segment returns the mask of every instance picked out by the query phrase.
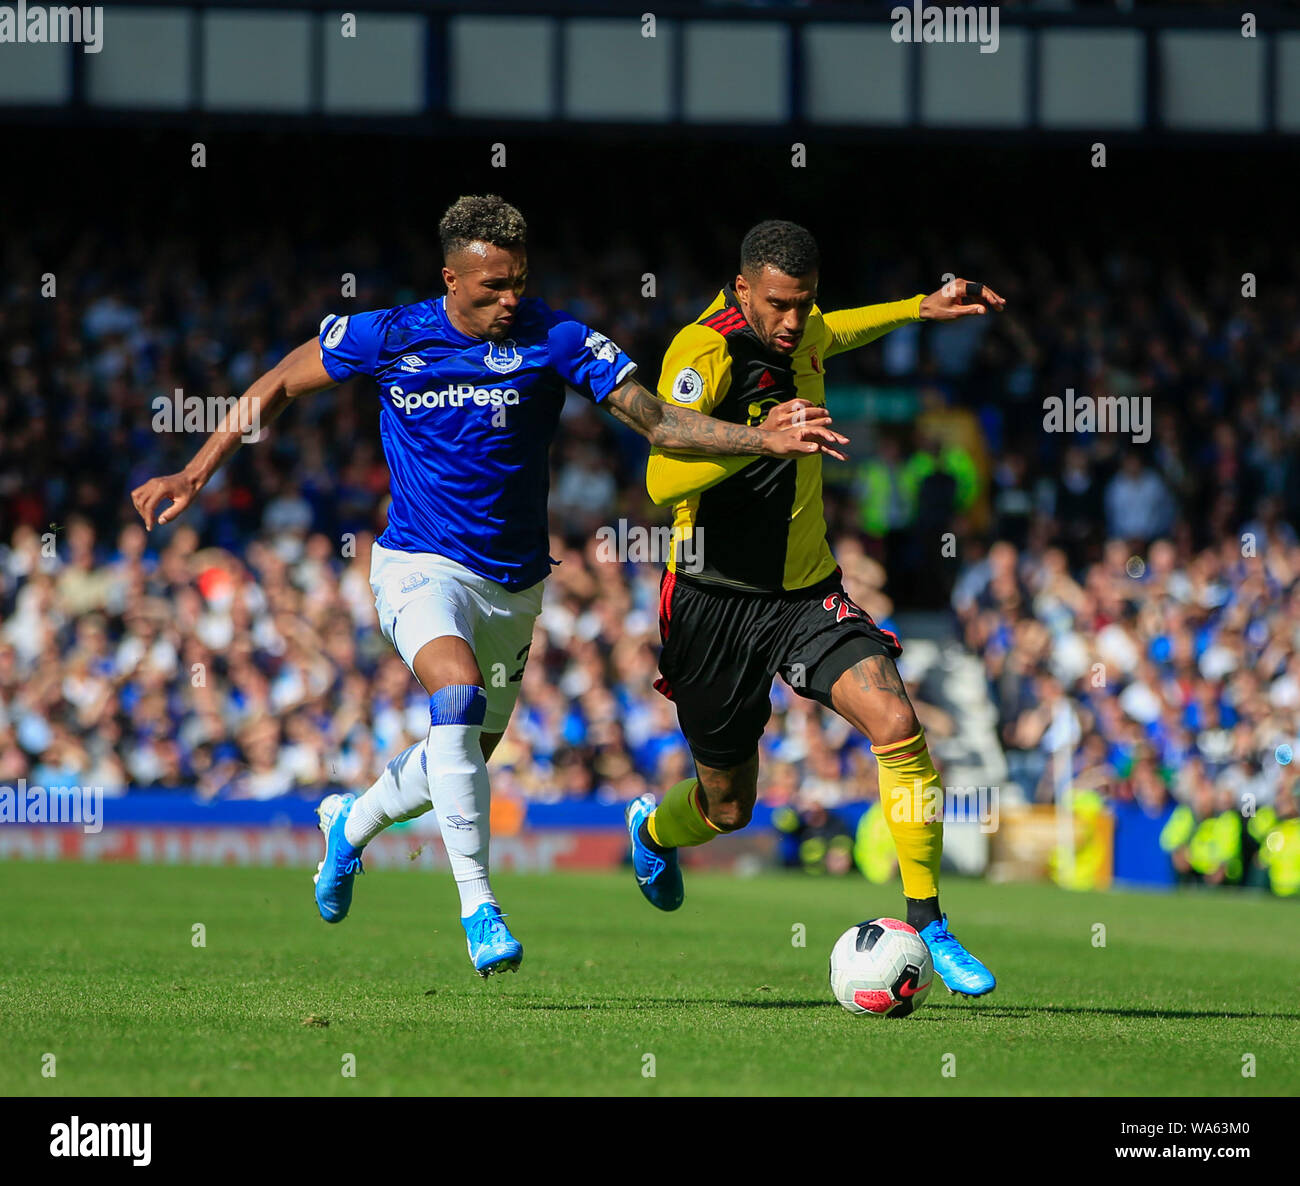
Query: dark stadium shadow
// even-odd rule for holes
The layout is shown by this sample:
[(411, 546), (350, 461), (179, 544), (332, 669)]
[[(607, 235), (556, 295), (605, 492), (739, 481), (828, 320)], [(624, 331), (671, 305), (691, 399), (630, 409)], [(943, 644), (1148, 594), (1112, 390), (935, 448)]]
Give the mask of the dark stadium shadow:
[[(925, 1009), (916, 1012), (914, 1019), (924, 1021), (943, 1021), (962, 1011), (981, 1018), (1022, 1018), (1040, 1014), (1087, 1015), (1142, 1019), (1219, 1019), (1242, 1020), (1255, 1019), (1300, 1020), (1300, 1013), (1226, 1012), (1214, 1010), (1168, 1010), (1110, 1007), (1001, 1005), (976, 1001), (945, 1000), (935, 1002), (942, 1012)], [(611, 1010), (626, 1011), (629, 1007), (671, 1005), (721, 1005), (751, 1009), (831, 1009), (840, 1007), (833, 999), (783, 1000), (779, 999), (727, 1000), (692, 998), (607, 998), (601, 1001), (588, 1003), (555, 1003), (503, 999), (502, 1004), (512, 1008), (539, 1011), (578, 1011)]]
[(832, 999), (800, 1000), (778, 1000), (767, 999), (737, 1000), (733, 999), (722, 1003), (735, 1007), (769, 1009), (808, 1009), (832, 1007), (839, 1007), (836, 1001)]
[(828, 999), (806, 1000), (725, 1000), (701, 998), (608, 998), (602, 1001), (585, 1004), (506, 1000), (502, 1002), (512, 1008), (546, 1011), (626, 1010), (630, 1006), (687, 1005), (723, 1005), (746, 1008), (805, 1009), (837, 1007), (836, 1001)]
[[(735, 1007), (765, 1009), (799, 1009), (803, 1010), (826, 1009), (838, 1010), (842, 1008), (834, 999), (816, 999), (814, 1000), (730, 1000), (722, 1003)], [(935, 1022), (947, 1020), (944, 1016), (927, 1012), (923, 1009), (907, 1018), (912, 1021)]]
[(582, 1003), (554, 1003), (506, 999), (502, 997), (501, 1004), (510, 1008), (540, 1011), (582, 1011), (613, 1010), (626, 1011), (629, 1007), (642, 1006), (713, 1004), (720, 1002), (706, 1000), (673, 998), (607, 998), (598, 1002)]
[(947, 1006), (953, 1009), (970, 1009), (981, 1017), (1021, 1018), (1045, 1013), (1050, 1014), (1109, 1016), (1138, 1019), (1223, 1019), (1242, 1020), (1253, 1019), (1300, 1020), (1300, 1014), (1275, 1012), (1229, 1012), (1211, 1009), (1195, 1010), (1165, 1010), (1142, 1008), (1065, 1006), (1048, 1005), (1036, 1006), (999, 1005), (973, 1002), (948, 1001)]

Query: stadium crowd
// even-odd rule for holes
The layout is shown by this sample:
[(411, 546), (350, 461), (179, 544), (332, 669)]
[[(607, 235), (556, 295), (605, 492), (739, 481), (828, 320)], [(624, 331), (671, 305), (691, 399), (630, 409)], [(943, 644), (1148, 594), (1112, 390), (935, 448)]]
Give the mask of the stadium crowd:
[[(960, 256), (1010, 299), (1012, 313), (929, 331), (912, 326), (837, 362), (830, 379), (913, 390), (921, 419), (859, 437), (863, 468), (828, 466), (828, 516), (852, 592), (881, 621), (926, 587), (949, 593), (967, 643), (984, 658), (1014, 779), (1035, 797), (1052, 797), (1050, 755), (1063, 735), (1077, 743), (1075, 779), (1113, 797), (1188, 804), (1199, 816), (1256, 802), (1290, 818), (1300, 690), (1300, 384), (1294, 288), (1265, 285), (1253, 300), (1240, 297), (1228, 244), (1209, 241), (1205, 285), (1190, 287), (1170, 253), (1122, 245), (1061, 255), (970, 237)], [(180, 522), (147, 536), (134, 521), (127, 492), (146, 477), (181, 468), (204, 432), (159, 431), (158, 407), (178, 392), (232, 395), (314, 329), (323, 313), (415, 300), (438, 264), (430, 241), (352, 242), (359, 292), (345, 301), (314, 249), (270, 233), (200, 259), (182, 237), (143, 242), (86, 237), (63, 246), (58, 297), (43, 300), (34, 248), (9, 244), (0, 330), (0, 782), (197, 788), (206, 796), (264, 797), (367, 784), (389, 756), (425, 732), (426, 700), (378, 632), (368, 581), (368, 542), (383, 524), (386, 481), (372, 392), (359, 382), (302, 403), (222, 472)], [(574, 395), (552, 458), (553, 574), (513, 725), (495, 760), (497, 791), (535, 800), (590, 795), (620, 799), (679, 779), (689, 763), (670, 704), (655, 692), (658, 564), (603, 563), (592, 535), (602, 524), (664, 522), (643, 494), (641, 441)], [(703, 274), (686, 243), (614, 240), (594, 254), (571, 227), (532, 255), (539, 294), (620, 340), (653, 381), (667, 337), (703, 308), (723, 277)], [(764, 778), (768, 802), (858, 800), (874, 791), (874, 762), (844, 723), (776, 683)], [(857, 303), (930, 289), (946, 258), (929, 242), (898, 252), (873, 243), (849, 250), (834, 288), (855, 276)], [(1048, 432), (1041, 401), (1070, 389), (1149, 399), (1150, 437)], [(652, 269), (660, 279), (656, 300), (642, 297), (640, 278)]]
[[(73, 246), (58, 274), (85, 279), (44, 304), (31, 289), (11, 289), (1, 312), (8, 343), (0, 389), (0, 661), (0, 782), (138, 788), (197, 788), (204, 796), (263, 797), (367, 785), (392, 755), (427, 731), (427, 700), (379, 632), (368, 581), (369, 543), (384, 523), (387, 480), (370, 392), (358, 383), (302, 403), (221, 471), (181, 521), (146, 535), (132, 514), (127, 492), (143, 478), (183, 466), (204, 435), (185, 431), (180, 393), (236, 394), (296, 341), (313, 334), (321, 310), (341, 307), (321, 286), (301, 292), (280, 278), (302, 274), (301, 261), (286, 242), (268, 241), (218, 265), (224, 283), (209, 288), (183, 241), (117, 244), (88, 240)], [(556, 566), (511, 731), (493, 759), (497, 792), (537, 800), (596, 794), (618, 798), (680, 777), (689, 760), (670, 704), (655, 691), (659, 564), (603, 563), (593, 533), (600, 524), (662, 522), (644, 496), (642, 441), (574, 395), (556, 449), (551, 503)], [(544, 267), (552, 301), (629, 343), (653, 373), (653, 340), (674, 318), (689, 319), (710, 287), (676, 248), (671, 271), (678, 294), (660, 303), (617, 301), (618, 279), (643, 268), (626, 243), (566, 270), (567, 244)], [(782, 785), (808, 760), (808, 778), (838, 781), (847, 728), (821, 727), (806, 701), (787, 695), (770, 743)], [(377, 245), (361, 243), (355, 257), (372, 263), (356, 305), (416, 297), (392, 287)], [(880, 613), (880, 568), (861, 556), (860, 599)], [(428, 243), (410, 242), (398, 254), (413, 274), (437, 272)], [(874, 776), (864, 743), (848, 746), (857, 780)], [(150, 270), (126, 283), (127, 258), (149, 257)], [(34, 260), (10, 258), (8, 275), (36, 275)], [(851, 781), (837, 795), (861, 796)]]
[[(107, 557), (98, 557), (91, 524), (74, 517), (51, 555), (42, 553), (42, 536), (29, 526), (18, 526), (3, 558), (6, 583), (15, 588), (0, 636), (0, 782), (104, 787), (110, 795), (132, 788), (196, 788), (205, 796), (269, 798), (298, 791), (317, 796), (322, 786), (367, 786), (388, 758), (427, 732), (427, 700), (379, 632), (368, 580), (370, 533), (363, 531), (340, 546), (324, 535), (284, 524), (236, 552), (204, 545), (192, 524), (177, 525), (156, 555), (139, 524), (124, 525)], [(499, 792), (542, 801), (595, 794), (620, 799), (685, 778), (689, 760), (670, 703), (656, 692), (658, 566), (606, 560), (595, 538), (578, 545), (558, 533), (551, 544), (556, 566), (522, 683), (519, 708), (493, 763)], [(769, 749), (784, 783), (798, 766), (837, 799), (861, 797), (874, 774), (865, 743), (818, 720), (809, 703), (787, 692), (780, 695)], [(873, 562), (860, 556), (858, 585), (870, 605)]]

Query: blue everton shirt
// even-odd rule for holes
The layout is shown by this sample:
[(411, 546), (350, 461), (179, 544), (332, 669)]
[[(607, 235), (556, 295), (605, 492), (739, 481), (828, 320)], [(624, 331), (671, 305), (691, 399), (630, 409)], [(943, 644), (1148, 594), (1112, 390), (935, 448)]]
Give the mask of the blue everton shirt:
[(556, 432), (567, 385), (599, 402), (637, 369), (610, 339), (536, 299), (521, 300), (508, 339), (498, 342), (469, 337), (452, 326), (441, 298), (401, 307), (324, 319), (320, 333), (321, 357), (329, 376), (340, 382), (358, 375), (372, 376), (379, 384), (382, 445), (391, 474), (392, 502), (380, 545), (399, 551), (438, 553), (514, 592), (531, 586), (549, 574), (547, 503), (549, 487), (549, 447)]

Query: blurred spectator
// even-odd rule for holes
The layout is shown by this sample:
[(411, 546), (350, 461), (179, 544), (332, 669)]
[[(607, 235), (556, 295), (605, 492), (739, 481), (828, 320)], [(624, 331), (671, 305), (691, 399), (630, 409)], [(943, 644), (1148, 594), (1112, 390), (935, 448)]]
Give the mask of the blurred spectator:
[(1173, 523), (1175, 509), (1164, 483), (1156, 472), (1145, 467), (1139, 453), (1131, 452), (1125, 456), (1119, 472), (1106, 487), (1105, 501), (1108, 532), (1111, 536), (1145, 544), (1169, 531)]
[(778, 859), (787, 868), (800, 869), (806, 873), (844, 875), (854, 868), (852, 834), (847, 824), (817, 801), (795, 801), (773, 812), (773, 824), (779, 834)]

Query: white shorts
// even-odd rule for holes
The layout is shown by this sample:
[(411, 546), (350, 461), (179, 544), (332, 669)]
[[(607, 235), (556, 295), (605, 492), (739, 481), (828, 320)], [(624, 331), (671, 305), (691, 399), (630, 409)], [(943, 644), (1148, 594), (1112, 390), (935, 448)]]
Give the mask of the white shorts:
[(454, 636), (465, 640), (472, 650), (483, 678), (487, 704), (483, 732), (503, 733), (516, 702), (535, 622), (542, 606), (543, 582), (514, 594), (497, 583), (478, 576), (456, 562), (436, 554), (400, 552), (373, 545), (370, 581), (382, 631), (412, 672), (414, 659), (424, 645), (437, 637)]

